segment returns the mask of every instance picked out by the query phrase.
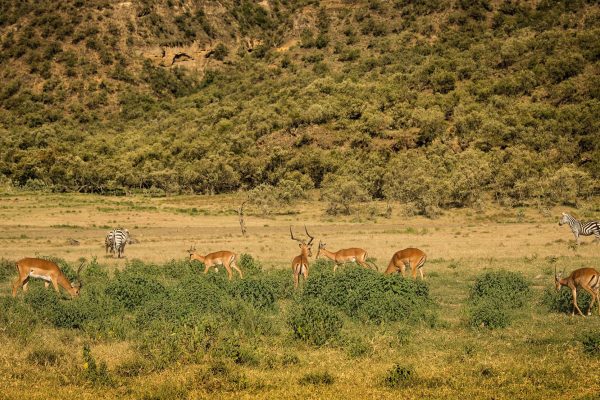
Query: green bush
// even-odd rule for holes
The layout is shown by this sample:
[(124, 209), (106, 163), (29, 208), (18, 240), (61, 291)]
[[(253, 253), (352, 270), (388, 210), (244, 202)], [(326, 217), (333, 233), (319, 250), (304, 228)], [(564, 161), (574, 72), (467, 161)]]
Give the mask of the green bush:
[(399, 275), (383, 275), (374, 271), (359, 267), (348, 266), (333, 273), (329, 262), (322, 262), (316, 265), (304, 289), (303, 296), (309, 298), (317, 298), (355, 318), (360, 318), (377, 323), (396, 321), (417, 321), (425, 319), (432, 302), (429, 296), (429, 288), (426, 282), (403, 278)]
[(469, 325), (473, 327), (483, 327), (492, 329), (508, 327), (511, 321), (509, 314), (506, 308), (493, 301), (481, 301), (469, 307)]
[(475, 282), (470, 291), (469, 298), (470, 302), (475, 303), (482, 301), (492, 301), (505, 308), (512, 309), (517, 309), (523, 307), (530, 297), (530, 282), (524, 278), (521, 273), (506, 271), (494, 271), (492, 272), (487, 272), (477, 277)]
[(246, 278), (246, 279), (235, 281), (235, 282), (231, 289), (231, 293), (235, 296), (252, 305), (257, 308), (266, 310), (267, 309), (271, 310), (274, 309), (275, 303), (275, 291), (269, 283), (263, 279), (251, 278)]
[(12, 276), (16, 274), (16, 270), (15, 263), (14, 261), (3, 259), (0, 259), (0, 281), (4, 281), (9, 279)]
[(579, 340), (582, 344), (584, 352), (585, 353), (590, 356), (599, 357), (600, 355), (600, 332), (593, 330), (582, 333), (579, 338)]
[(109, 374), (107, 366), (105, 362), (100, 362), (100, 364), (97, 364), (95, 359), (91, 353), (89, 345), (85, 344), (83, 347), (83, 354), (84, 364), (83, 375), (85, 379), (94, 385), (104, 386), (113, 385), (113, 380)]
[[(567, 313), (569, 314), (573, 312), (577, 313), (573, 306), (573, 297), (570, 289), (563, 287), (560, 291), (556, 291), (554, 287), (549, 287), (545, 289), (542, 298), (542, 302), (551, 312)], [(579, 289), (577, 291), (577, 304), (584, 314), (591, 303), (592, 297), (585, 290)], [(592, 311), (596, 310), (597, 304)]]
[(153, 299), (166, 297), (166, 290), (164, 286), (156, 280), (149, 277), (139, 275), (137, 276), (127, 273), (117, 274), (116, 279), (110, 282), (106, 289), (107, 294), (117, 299), (127, 310), (132, 310)]
[(243, 252), (239, 257), (237, 263), (240, 268), (245, 276), (255, 275), (262, 272), (262, 265), (250, 255)]
[(291, 328), (295, 338), (317, 346), (322, 346), (330, 340), (338, 337), (343, 326), (343, 322), (334, 309), (330, 306), (317, 299), (307, 299), (298, 304), (294, 305), (288, 318), (288, 323)]
[(405, 387), (411, 384), (411, 380), (415, 380), (415, 370), (411, 367), (404, 366), (400, 364), (395, 364), (387, 373), (383, 380), (383, 385), (390, 388), (398, 388)]
[(2, 311), (0, 314), (0, 324), (3, 328), (0, 332), (0, 334), (16, 339), (25, 344), (39, 322), (39, 317), (29, 305), (21, 301), (17, 298), (7, 297), (0, 297), (0, 308)]

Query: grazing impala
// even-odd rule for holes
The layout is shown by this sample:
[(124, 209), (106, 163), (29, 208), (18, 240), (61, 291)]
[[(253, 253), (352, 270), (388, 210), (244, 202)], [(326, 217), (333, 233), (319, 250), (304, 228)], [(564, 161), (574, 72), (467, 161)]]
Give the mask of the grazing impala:
[(210, 253), (205, 256), (199, 255), (194, 247), (189, 249), (188, 252), (191, 260), (195, 259), (205, 264), (205, 268), (204, 273), (206, 274), (210, 267), (216, 267), (220, 265), (224, 266), (227, 272), (229, 280), (233, 279), (232, 278), (232, 273), (231, 268), (235, 269), (239, 274), (240, 278), (244, 278), (242, 272), (236, 263), (236, 254), (232, 252), (228, 251), (221, 251)]
[(79, 276), (84, 263), (82, 262), (77, 271), (77, 277), (78, 285), (72, 284), (60, 269), (56, 263), (48, 260), (36, 258), (25, 258), (16, 262), (16, 266), (18, 274), (17, 280), (13, 283), (12, 292), (13, 297), (16, 297), (18, 288), (22, 286), (23, 291), (27, 291), (29, 280), (31, 278), (38, 278), (44, 280), (46, 289), (51, 282), (56, 292), (60, 292), (59, 286), (62, 286), (73, 298), (78, 296), (82, 285)]
[(593, 268), (582, 268), (574, 270), (568, 277), (562, 278), (564, 271), (558, 275), (555, 266), (555, 281), (556, 291), (560, 290), (562, 286), (567, 286), (572, 290), (573, 306), (572, 316), (574, 314), (576, 309), (580, 315), (584, 316), (577, 304), (577, 287), (581, 287), (585, 290), (592, 296), (592, 300), (587, 311), (587, 315), (591, 315), (591, 310), (595, 302), (597, 302), (599, 307), (599, 316), (600, 314), (600, 300), (599, 296), (600, 284), (600, 273)]
[(305, 282), (307, 280), (309, 273), (309, 266), (308, 257), (312, 257), (312, 242), (314, 238), (308, 232), (305, 225), (305, 231), (307, 235), (310, 239), (307, 244), (306, 240), (294, 238), (292, 231), (292, 227), (290, 225), (290, 230), (291, 238), (299, 242), (299, 246), (301, 250), (301, 254), (293, 258), (292, 264), (292, 268), (294, 276), (294, 286), (296, 290), (298, 287), (300, 274), (302, 274)]
[(337, 268), (340, 264), (351, 262), (355, 262), (365, 268), (370, 269), (374, 269), (378, 270), (377, 266), (374, 264), (369, 265), (366, 260), (367, 256), (367, 252), (365, 250), (358, 248), (351, 248), (338, 250), (337, 252), (332, 252), (326, 249), (326, 244), (319, 241), (319, 245), (316, 257), (317, 260), (321, 254), (326, 257), (330, 259), (335, 263), (333, 271), (335, 272)]
[(404, 277), (405, 267), (409, 266), (412, 271), (412, 275), (413, 279), (416, 279), (416, 274), (418, 269), (422, 280), (424, 278), (422, 269), (427, 257), (425, 253), (419, 249), (415, 248), (406, 248), (395, 253), (390, 261), (385, 273), (385, 274), (389, 274), (400, 271)]

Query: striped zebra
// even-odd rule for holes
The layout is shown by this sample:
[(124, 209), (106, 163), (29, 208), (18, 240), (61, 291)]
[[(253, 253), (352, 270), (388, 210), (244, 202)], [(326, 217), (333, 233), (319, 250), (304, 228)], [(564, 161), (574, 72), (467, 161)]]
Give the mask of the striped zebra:
[(105, 246), (110, 246), (110, 251), (113, 255), (117, 254), (118, 258), (121, 258), (124, 252), (125, 246), (129, 240), (129, 231), (126, 229), (119, 228), (115, 229), (108, 234), (105, 240)]
[(581, 235), (586, 236), (595, 235), (595, 239), (596, 243), (600, 243), (600, 222), (598, 221), (583, 222), (579, 221), (572, 216), (568, 214), (563, 212), (559, 225), (568, 224), (570, 227), (575, 237), (577, 245), (579, 245), (579, 236)]
[(105, 251), (108, 256), (109, 250), (111, 254), (114, 254), (113, 245), (113, 231), (109, 231), (106, 236), (105, 239)]

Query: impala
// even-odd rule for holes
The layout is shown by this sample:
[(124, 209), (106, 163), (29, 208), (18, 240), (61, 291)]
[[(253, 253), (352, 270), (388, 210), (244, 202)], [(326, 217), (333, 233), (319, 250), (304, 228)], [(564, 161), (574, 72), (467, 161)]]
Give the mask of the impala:
[(572, 290), (573, 306), (572, 316), (574, 314), (576, 309), (580, 315), (584, 316), (577, 304), (577, 287), (581, 287), (592, 296), (592, 300), (587, 311), (587, 315), (591, 315), (591, 310), (595, 302), (597, 302), (599, 307), (599, 316), (600, 314), (600, 300), (599, 296), (600, 284), (600, 273), (593, 268), (582, 268), (574, 270), (568, 277), (562, 278), (564, 271), (558, 275), (555, 266), (555, 281), (556, 291), (560, 290), (562, 286), (567, 286)]
[(424, 278), (422, 269), (427, 257), (425, 253), (419, 249), (415, 248), (406, 248), (395, 253), (390, 261), (385, 273), (386, 274), (390, 274), (398, 271), (399, 270), (404, 277), (406, 266), (410, 267), (412, 271), (412, 275), (413, 279), (416, 279), (416, 274), (418, 269), (422, 280)]
[(38, 278), (44, 280), (46, 289), (52, 283), (56, 292), (60, 292), (59, 286), (62, 286), (73, 298), (78, 296), (82, 285), (79, 275), (84, 264), (83, 261), (77, 271), (77, 276), (78, 286), (70, 282), (66, 276), (60, 269), (56, 263), (48, 260), (36, 258), (25, 258), (16, 262), (16, 266), (18, 274), (17, 280), (13, 283), (12, 292), (13, 297), (16, 297), (18, 288), (22, 287), (24, 292), (27, 291), (29, 280), (31, 278)]
[(188, 250), (190, 260), (197, 260), (205, 264), (205, 268), (204, 273), (206, 274), (210, 267), (218, 267), (219, 265), (223, 265), (227, 272), (230, 281), (232, 278), (232, 268), (239, 272), (240, 278), (244, 278), (242, 272), (236, 263), (237, 254), (229, 251), (221, 251), (210, 253), (204, 256), (197, 253), (196, 252), (195, 246)]
[(330, 259), (335, 263), (333, 271), (335, 272), (338, 266), (343, 263), (354, 262), (360, 265), (365, 268), (369, 269), (373, 269), (372, 266), (374, 266), (374, 269), (379, 270), (375, 264), (368, 264), (366, 260), (367, 256), (367, 252), (365, 250), (358, 248), (351, 248), (338, 250), (337, 252), (332, 252), (326, 249), (326, 243), (319, 242), (318, 250), (317, 252), (316, 259), (320, 259), (319, 258), (321, 254), (326, 257)]
[(309, 266), (308, 257), (312, 257), (312, 243), (314, 238), (308, 232), (305, 225), (305, 231), (307, 235), (310, 239), (308, 243), (302, 239), (298, 239), (293, 236), (292, 227), (290, 226), (291, 239), (299, 242), (299, 246), (302, 252), (292, 260), (292, 268), (294, 276), (294, 286), (296, 290), (298, 287), (300, 274), (302, 274), (304, 278), (305, 283), (307, 279), (309, 274)]

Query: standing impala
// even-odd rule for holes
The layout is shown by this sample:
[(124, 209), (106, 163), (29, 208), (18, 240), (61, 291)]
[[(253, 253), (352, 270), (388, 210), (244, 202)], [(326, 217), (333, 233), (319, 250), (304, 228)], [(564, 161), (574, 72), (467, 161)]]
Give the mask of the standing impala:
[(600, 273), (593, 268), (582, 268), (574, 270), (568, 277), (562, 278), (564, 271), (558, 275), (555, 266), (555, 281), (556, 291), (560, 290), (562, 286), (567, 286), (572, 290), (573, 306), (572, 315), (574, 315), (576, 309), (580, 315), (584, 316), (577, 304), (577, 286), (581, 287), (585, 290), (592, 296), (592, 300), (587, 311), (587, 315), (591, 315), (591, 310), (595, 302), (597, 302), (599, 307), (599, 316), (600, 314), (600, 300), (599, 296), (600, 284)]
[(319, 245), (316, 257), (317, 260), (321, 254), (326, 257), (330, 259), (335, 263), (333, 271), (334, 273), (340, 264), (351, 262), (355, 262), (365, 268), (369, 269), (373, 269), (374, 265), (374, 269), (378, 270), (377, 266), (374, 264), (369, 265), (366, 260), (367, 256), (367, 252), (365, 250), (358, 248), (351, 248), (338, 250), (337, 252), (332, 252), (326, 249), (326, 244), (319, 241)]
[(205, 268), (204, 273), (206, 274), (210, 267), (216, 267), (220, 265), (224, 266), (227, 272), (229, 280), (233, 279), (232, 278), (232, 273), (231, 268), (235, 269), (239, 274), (240, 278), (244, 278), (242, 272), (236, 263), (236, 254), (232, 252), (228, 251), (221, 251), (210, 253), (204, 256), (197, 253), (196, 252), (195, 246), (189, 249), (188, 252), (191, 260), (195, 259), (205, 264)]
[(83, 261), (77, 271), (77, 277), (78, 285), (72, 284), (60, 269), (56, 263), (48, 260), (36, 258), (25, 258), (16, 262), (16, 266), (18, 274), (17, 280), (13, 283), (12, 292), (13, 297), (16, 297), (18, 288), (22, 286), (24, 292), (27, 291), (30, 278), (38, 278), (44, 280), (46, 289), (52, 283), (56, 292), (60, 292), (59, 286), (62, 286), (73, 298), (78, 296), (82, 285), (79, 275), (84, 264)]
[(404, 277), (405, 273), (405, 269), (407, 266), (411, 268), (413, 279), (416, 279), (416, 274), (418, 269), (422, 280), (424, 278), (422, 268), (427, 258), (426, 254), (418, 248), (406, 248), (395, 253), (390, 261), (385, 273), (385, 274), (389, 274), (400, 271)]
[(305, 283), (307, 279), (309, 274), (309, 266), (308, 257), (312, 257), (312, 242), (314, 238), (308, 232), (305, 225), (305, 231), (307, 235), (310, 239), (307, 244), (305, 240), (301, 239), (294, 238), (292, 231), (292, 227), (290, 226), (291, 239), (298, 241), (301, 251), (300, 255), (296, 256), (292, 262), (292, 268), (294, 276), (294, 286), (296, 290), (298, 287), (300, 274), (302, 274), (304, 278)]

